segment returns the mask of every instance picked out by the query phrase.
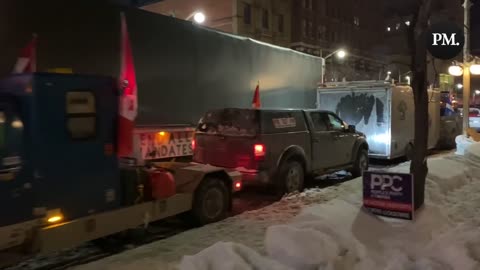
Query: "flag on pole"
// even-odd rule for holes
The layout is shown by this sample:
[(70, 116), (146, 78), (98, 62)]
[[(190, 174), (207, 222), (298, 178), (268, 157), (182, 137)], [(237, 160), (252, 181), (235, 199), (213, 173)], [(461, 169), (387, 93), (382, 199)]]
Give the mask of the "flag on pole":
[(448, 95), (448, 97), (446, 101), (445, 108), (445, 116), (450, 116), (454, 114), (454, 108), (453, 108), (451, 95)]
[(253, 99), (252, 103), (252, 107), (258, 109), (261, 107), (259, 88), (259, 82), (258, 82), (255, 90)]
[(135, 71), (132, 50), (130, 42), (125, 14), (121, 12), (121, 68), (119, 80), (120, 89), (121, 91), (119, 101), (119, 111), (118, 134), (118, 149), (117, 154), (121, 157), (125, 157), (131, 155), (133, 151), (133, 138), (134, 122), (137, 115), (137, 87)]
[(13, 70), (13, 73), (31, 73), (36, 72), (36, 54), (37, 38), (35, 34), (34, 34), (31, 41), (20, 51), (20, 55), (19, 56)]

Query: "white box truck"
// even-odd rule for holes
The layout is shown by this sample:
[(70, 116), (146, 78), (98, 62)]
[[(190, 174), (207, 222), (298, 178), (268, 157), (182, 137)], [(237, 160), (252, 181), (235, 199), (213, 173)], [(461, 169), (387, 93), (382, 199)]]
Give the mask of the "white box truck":
[[(392, 159), (404, 156), (410, 157), (413, 145), (414, 131), (414, 101), (412, 88), (407, 85), (394, 84), (382, 81), (358, 81), (354, 82), (340, 82), (326, 83), (317, 89), (317, 107), (320, 109), (333, 111), (350, 125), (355, 125), (357, 130), (366, 134), (369, 145), (369, 154), (371, 158)], [(429, 89), (429, 123), (425, 123), (429, 128), (428, 149), (434, 149), (439, 139), (440, 123), (440, 91)]]

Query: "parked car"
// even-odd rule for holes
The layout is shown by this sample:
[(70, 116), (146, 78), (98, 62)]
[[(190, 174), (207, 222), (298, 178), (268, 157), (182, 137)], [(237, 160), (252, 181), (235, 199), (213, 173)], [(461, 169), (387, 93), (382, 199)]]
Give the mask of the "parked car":
[(358, 177), (364, 170), (368, 169), (368, 146), (365, 135), (356, 131), (354, 126), (349, 126), (331, 111), (288, 109), (248, 109), (226, 108), (207, 112), (199, 122), (195, 133), (193, 155), (194, 162), (229, 168), (234, 168), (242, 173), (244, 177), (244, 185), (259, 184), (274, 186), (276, 191), (282, 194), (303, 190), (305, 176), (315, 176), (346, 169)]
[[(480, 130), (480, 109), (478, 108), (469, 108), (469, 125), (470, 127), (475, 129)], [(463, 108), (459, 108), (458, 110), (463, 117)]]

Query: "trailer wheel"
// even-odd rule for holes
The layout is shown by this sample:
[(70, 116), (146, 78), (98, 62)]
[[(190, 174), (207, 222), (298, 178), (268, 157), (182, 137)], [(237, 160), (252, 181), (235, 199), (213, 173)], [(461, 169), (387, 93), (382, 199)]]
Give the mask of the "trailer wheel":
[(354, 165), (353, 170), (352, 168), (351, 173), (353, 177), (357, 177), (361, 176), (364, 171), (368, 170), (369, 164), (368, 151), (364, 149), (360, 149), (358, 152)]
[(215, 177), (207, 176), (202, 182), (195, 193), (191, 215), (194, 225), (200, 226), (222, 220), (227, 216), (230, 204), (231, 196), (224, 182), (220, 179)]

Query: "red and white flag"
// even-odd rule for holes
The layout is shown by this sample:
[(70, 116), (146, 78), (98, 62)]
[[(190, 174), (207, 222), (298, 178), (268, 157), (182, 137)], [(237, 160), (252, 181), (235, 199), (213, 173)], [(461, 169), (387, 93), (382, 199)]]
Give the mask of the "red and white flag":
[(36, 54), (37, 38), (34, 34), (32, 39), (21, 51), (13, 70), (13, 73), (31, 73), (36, 72)]
[(259, 81), (258, 83), (255, 90), (252, 102), (252, 107), (257, 109), (261, 107), (260, 96)]
[(123, 157), (130, 156), (133, 151), (133, 138), (134, 122), (137, 115), (137, 87), (134, 63), (125, 15), (123, 12), (121, 15), (121, 68), (119, 81), (121, 92), (119, 102), (118, 142), (118, 148), (117, 155)]

